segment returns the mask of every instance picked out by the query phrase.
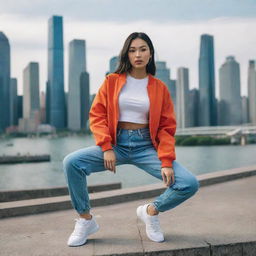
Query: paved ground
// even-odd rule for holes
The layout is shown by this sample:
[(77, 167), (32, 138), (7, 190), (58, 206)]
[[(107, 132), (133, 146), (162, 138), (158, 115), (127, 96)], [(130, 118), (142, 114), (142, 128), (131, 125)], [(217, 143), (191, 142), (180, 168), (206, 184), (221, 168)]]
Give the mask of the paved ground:
[(151, 201), (143, 200), (101, 207), (94, 208), (92, 212), (96, 217), (101, 229), (95, 234), (91, 236), (86, 245), (75, 248), (66, 247), (66, 241), (73, 228), (76, 215), (73, 210), (60, 211), (56, 212), (22, 217), (17, 217), (0, 220), (0, 255), (27, 255), (114, 255), (130, 253), (129, 255), (246, 255), (256, 255), (255, 243), (245, 245), (216, 246), (243, 242), (256, 241), (256, 175), (238, 180), (202, 187), (196, 195), (174, 209), (160, 215), (160, 222), (165, 234), (166, 241), (162, 243), (155, 243), (148, 240), (145, 233), (144, 226), (136, 217), (135, 211), (138, 205)]

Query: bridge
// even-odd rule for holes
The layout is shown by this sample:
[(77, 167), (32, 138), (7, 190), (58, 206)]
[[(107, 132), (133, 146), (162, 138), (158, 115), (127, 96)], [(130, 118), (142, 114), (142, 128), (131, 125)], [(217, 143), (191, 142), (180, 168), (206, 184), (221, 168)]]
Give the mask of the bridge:
[(247, 141), (249, 137), (256, 137), (256, 126), (251, 125), (249, 124), (245, 124), (247, 125), (227, 126), (211, 126), (195, 127), (177, 128), (176, 133), (177, 136), (203, 136), (224, 137), (230, 137), (231, 141), (231, 143), (235, 143), (240, 142), (243, 146)]

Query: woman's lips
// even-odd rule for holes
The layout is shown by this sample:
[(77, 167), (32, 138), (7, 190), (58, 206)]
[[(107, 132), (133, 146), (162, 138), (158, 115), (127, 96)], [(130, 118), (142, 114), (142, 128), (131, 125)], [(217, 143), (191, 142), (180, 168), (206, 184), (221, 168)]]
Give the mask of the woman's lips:
[(142, 63), (142, 61), (135, 61), (135, 63), (140, 64), (138, 63)]

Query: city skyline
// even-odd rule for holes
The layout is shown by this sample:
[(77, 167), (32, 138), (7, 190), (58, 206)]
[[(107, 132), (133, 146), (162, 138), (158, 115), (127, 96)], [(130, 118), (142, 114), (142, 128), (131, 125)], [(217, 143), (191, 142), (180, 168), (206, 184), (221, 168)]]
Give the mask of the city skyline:
[[(155, 16), (150, 19), (148, 17), (137, 19), (131, 17), (128, 21), (124, 16), (124, 22), (117, 24), (117, 18), (114, 14), (111, 21), (108, 15), (105, 22), (97, 19), (97, 12), (94, 19), (89, 18), (84, 20), (80, 18), (75, 19), (72, 13), (66, 13), (61, 7), (52, 9), (50, 14), (43, 13), (39, 14), (36, 12), (29, 17), (25, 17), (26, 11), (19, 6), (15, 9), (21, 10), (19, 14), (15, 13), (8, 4), (0, 15), (0, 30), (4, 32), (10, 41), (11, 49), (11, 77), (18, 79), (18, 93), (22, 94), (22, 70), (28, 63), (34, 61), (40, 63), (40, 90), (45, 92), (45, 85), (47, 78), (47, 21), (52, 12), (58, 13), (63, 16), (64, 42), (64, 51), (65, 91), (68, 91), (68, 43), (74, 39), (79, 39), (86, 40), (87, 44), (87, 69), (90, 74), (91, 94), (95, 93), (104, 79), (105, 74), (109, 67), (109, 59), (114, 56), (118, 55), (127, 36), (134, 31), (144, 31), (151, 37), (156, 51), (156, 60), (161, 60), (166, 61), (168, 67), (171, 71), (171, 79), (176, 79), (176, 72), (179, 67), (187, 67), (190, 71), (190, 89), (199, 87), (198, 82), (198, 67), (200, 36), (202, 34), (209, 34), (214, 36), (215, 46), (215, 69), (217, 71), (227, 56), (234, 55), (241, 68), (241, 95), (247, 95), (247, 77), (248, 61), (251, 59), (256, 59), (256, 51), (255, 47), (256, 35), (254, 28), (256, 24), (256, 18), (252, 14), (248, 15), (255, 5), (244, 4), (244, 8), (240, 5), (241, 15), (232, 13), (233, 8), (224, 14), (220, 12), (222, 16), (213, 13), (200, 18), (192, 17), (188, 14), (182, 19), (177, 19), (175, 15), (165, 20), (156, 21)], [(217, 98), (219, 98), (219, 89), (218, 74), (215, 74)], [(162, 9), (162, 3), (157, 8)], [(28, 25), (30, 29), (25, 29)]]

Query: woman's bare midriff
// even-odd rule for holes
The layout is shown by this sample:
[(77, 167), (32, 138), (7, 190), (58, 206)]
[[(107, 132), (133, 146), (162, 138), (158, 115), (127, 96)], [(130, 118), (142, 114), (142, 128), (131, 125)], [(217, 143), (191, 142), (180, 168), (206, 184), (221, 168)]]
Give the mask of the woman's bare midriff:
[(150, 126), (147, 124), (141, 124), (129, 122), (123, 122), (119, 121), (118, 124), (118, 128), (129, 129), (134, 130), (136, 129), (147, 128)]

